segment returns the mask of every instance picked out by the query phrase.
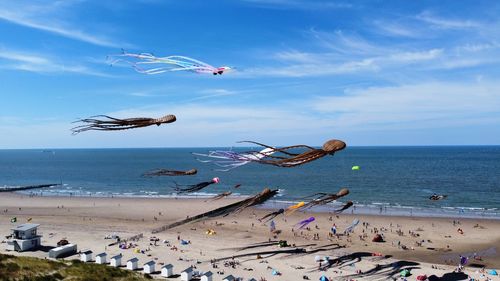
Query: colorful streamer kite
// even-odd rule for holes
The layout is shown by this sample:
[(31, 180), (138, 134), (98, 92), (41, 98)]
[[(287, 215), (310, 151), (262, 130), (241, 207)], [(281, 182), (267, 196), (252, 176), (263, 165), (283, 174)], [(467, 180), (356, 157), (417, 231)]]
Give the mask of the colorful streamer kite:
[(206, 160), (198, 158), (195, 158), (199, 161), (203, 163), (212, 163), (222, 169), (216, 169), (216, 171), (228, 171), (233, 169), (244, 165), (254, 161), (258, 161), (263, 158), (272, 155), (274, 152), (273, 148), (266, 148), (260, 151), (250, 152), (237, 152), (230, 150), (226, 151), (222, 150), (211, 151), (207, 154), (197, 153), (192, 153), (193, 155), (206, 158), (212, 158)]
[(228, 66), (214, 67), (204, 62), (185, 56), (177, 56), (157, 57), (149, 53), (144, 53), (136, 54), (123, 51), (123, 54), (108, 56), (114, 58), (110, 64), (113, 65), (122, 62), (130, 64), (137, 72), (150, 75), (159, 74), (167, 72), (184, 71), (206, 74), (221, 75), (225, 72), (232, 70), (232, 68)]

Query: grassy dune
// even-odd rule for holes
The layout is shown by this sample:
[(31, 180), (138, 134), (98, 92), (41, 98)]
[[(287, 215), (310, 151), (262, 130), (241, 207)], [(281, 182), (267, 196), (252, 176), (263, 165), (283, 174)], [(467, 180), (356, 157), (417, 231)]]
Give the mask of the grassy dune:
[(110, 281), (138, 281), (152, 279), (148, 276), (145, 276), (139, 273), (133, 272), (127, 270), (119, 269), (104, 265), (84, 263), (77, 260), (69, 261), (56, 261), (40, 259), (29, 257), (20, 257), (0, 254), (0, 281), (8, 280), (43, 281), (70, 280), (81, 281), (109, 280)]

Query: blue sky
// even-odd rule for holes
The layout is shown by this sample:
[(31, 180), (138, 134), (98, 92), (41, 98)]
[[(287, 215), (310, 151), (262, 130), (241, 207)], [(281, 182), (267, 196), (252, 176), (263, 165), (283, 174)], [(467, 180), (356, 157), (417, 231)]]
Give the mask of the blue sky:
[[(350, 145), (419, 145), (500, 144), (500, 1), (350, 1), (270, 0), (172, 1), (147, 0), (109, 1), (0, 1), (0, 148), (132, 147), (233, 146), (238, 140), (254, 140), (274, 145), (299, 144), (319, 145), (331, 138), (343, 139)], [(180, 55), (192, 57), (216, 66), (227, 65), (236, 67), (236, 71), (218, 77), (183, 72), (143, 75), (124, 65), (110, 67), (105, 56), (120, 53), (122, 48), (130, 52), (149, 52), (159, 56)], [(179, 121), (169, 125), (119, 132), (86, 132), (73, 137), (69, 130), (76, 119), (104, 113), (118, 117), (156, 117), (174, 113)]]

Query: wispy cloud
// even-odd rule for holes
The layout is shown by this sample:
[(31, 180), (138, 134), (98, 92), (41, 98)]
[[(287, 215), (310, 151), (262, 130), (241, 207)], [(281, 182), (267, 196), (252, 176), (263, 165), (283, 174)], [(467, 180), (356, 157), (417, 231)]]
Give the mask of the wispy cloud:
[(351, 8), (354, 6), (350, 3), (346, 2), (335, 1), (309, 0), (243, 0), (243, 1), (256, 6), (265, 8), (284, 9), (297, 9), (310, 10), (333, 9), (342, 9)]
[(442, 18), (436, 16), (432, 13), (428, 11), (424, 11), (416, 16), (416, 19), (432, 25), (438, 28), (447, 29), (463, 29), (478, 28), (482, 26), (479, 22), (471, 20), (448, 19)]
[(111, 77), (111, 75), (97, 71), (85, 65), (61, 63), (55, 61), (48, 56), (44, 55), (6, 49), (4, 48), (0, 48), (0, 62), (5, 62), (0, 64), (0, 68), (7, 69), (20, 70), (38, 73), (73, 73), (96, 76), (107, 77)]
[[(119, 43), (103, 35), (96, 35), (79, 29), (71, 24), (60, 19), (60, 15), (64, 15), (67, 11), (65, 10), (66, 6), (57, 1), (51, 3), (29, 4), (18, 1), (4, 1), (0, 3), (0, 19), (15, 24), (31, 28), (48, 32), (72, 39), (100, 46), (109, 47), (117, 47), (130, 46), (127, 44)], [(70, 3), (68, 0), (66, 3)]]

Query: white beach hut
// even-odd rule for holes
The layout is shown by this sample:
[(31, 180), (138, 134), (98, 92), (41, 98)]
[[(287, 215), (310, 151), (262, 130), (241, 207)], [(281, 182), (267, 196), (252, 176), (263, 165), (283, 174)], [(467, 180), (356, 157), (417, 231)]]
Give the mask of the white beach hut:
[(190, 267), (181, 272), (181, 281), (190, 281), (192, 279), (193, 273), (193, 269), (194, 268)]
[(77, 253), (77, 245), (75, 244), (68, 244), (66, 245), (54, 248), (50, 250), (49, 251), (49, 258), (56, 258), (67, 257), (73, 255)]
[(173, 265), (171, 264), (166, 264), (161, 267), (161, 276), (164, 277), (168, 277), (173, 276)]
[(111, 256), (110, 262), (110, 266), (116, 267), (120, 267), (121, 265), (122, 255), (121, 253), (117, 255), (116, 255), (112, 257)]
[(104, 251), (103, 253), (99, 253), (101, 254), (96, 255), (96, 261), (94, 261), (98, 264), (106, 264), (107, 260), (107, 255)]
[(206, 272), (202, 275), (200, 280), (203, 281), (212, 281), (212, 277), (213, 273), (211, 271), (207, 271), (209, 272)]
[(235, 281), (236, 279), (234, 276), (230, 275), (228, 276), (227, 276), (222, 280), (225, 281)]
[(128, 260), (126, 265), (127, 269), (132, 270), (136, 270), (138, 267), (138, 259), (135, 257), (133, 258), (129, 260)]
[(80, 255), (80, 260), (83, 262), (90, 262), (92, 261), (92, 257), (93, 253), (91, 250), (89, 250), (82, 252)]
[(155, 262), (153, 261), (148, 261), (150, 262), (145, 263), (143, 267), (144, 274), (145, 273), (151, 274), (155, 272)]

